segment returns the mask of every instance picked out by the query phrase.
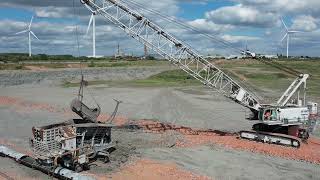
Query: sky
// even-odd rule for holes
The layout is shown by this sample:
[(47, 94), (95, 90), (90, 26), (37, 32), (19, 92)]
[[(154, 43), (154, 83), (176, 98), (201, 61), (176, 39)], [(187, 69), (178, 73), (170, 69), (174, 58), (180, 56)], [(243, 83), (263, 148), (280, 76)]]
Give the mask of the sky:
[[(189, 0), (121, 0), (130, 5), (130, 1), (142, 4), (144, 8), (131, 7), (140, 12), (175, 36), (189, 45), (204, 55), (234, 55), (238, 53), (232, 49), (226, 48), (220, 43), (194, 32), (189, 29), (165, 21), (155, 14), (148, 13), (145, 9), (155, 10), (166, 16), (174, 18), (204, 33), (211, 35), (228, 42), (234, 47), (243, 49), (247, 46), (251, 51), (262, 54), (286, 54), (286, 41), (280, 42), (286, 32), (281, 21), (281, 17), (289, 29), (302, 31), (291, 36), (290, 41), (290, 55), (299, 56), (320, 56), (320, 0), (314, 0)], [(86, 35), (86, 31), (91, 13), (77, 0), (1, 0), (0, 5), (0, 53), (28, 53), (28, 34), (15, 35), (15, 33), (26, 29), (32, 16), (34, 16), (32, 30), (40, 40), (32, 38), (32, 53), (37, 54), (71, 54), (77, 56), (92, 56), (92, 32)], [(101, 17), (97, 17), (96, 28), (96, 43), (97, 55), (114, 55), (119, 42), (121, 51), (127, 54), (143, 55), (143, 46), (128, 36), (118, 28)]]

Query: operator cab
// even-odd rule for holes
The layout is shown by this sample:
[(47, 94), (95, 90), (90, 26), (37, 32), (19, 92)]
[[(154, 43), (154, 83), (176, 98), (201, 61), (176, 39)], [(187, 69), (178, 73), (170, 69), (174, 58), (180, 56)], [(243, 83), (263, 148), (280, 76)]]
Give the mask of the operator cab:
[(277, 108), (261, 108), (259, 112), (259, 115), (258, 116), (260, 121), (265, 122), (269, 123), (268, 124), (272, 123), (273, 124), (277, 124), (277, 121), (280, 125), (281, 123), (281, 122), (277, 120), (279, 119)]
[(261, 108), (258, 115), (260, 121), (265, 124), (270, 125), (279, 125), (283, 126), (298, 125), (304, 124), (308, 121), (310, 112), (308, 108), (306, 107), (297, 107), (293, 106), (291, 107), (281, 107), (271, 106), (269, 107)]

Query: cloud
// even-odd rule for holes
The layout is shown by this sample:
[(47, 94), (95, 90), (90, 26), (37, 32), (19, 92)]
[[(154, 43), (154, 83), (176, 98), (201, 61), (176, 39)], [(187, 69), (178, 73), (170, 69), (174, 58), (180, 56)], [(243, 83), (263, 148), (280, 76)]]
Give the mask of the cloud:
[(246, 6), (255, 7), (258, 9), (263, 10), (276, 11), (282, 14), (288, 13), (292, 14), (303, 13), (307, 13), (316, 17), (320, 17), (320, 13), (319, 9), (320, 5), (320, 1), (318, 0), (233, 0)]
[(270, 27), (274, 25), (278, 22), (278, 18), (276, 14), (269, 12), (263, 12), (251, 7), (244, 6), (240, 4), (237, 4), (239, 5), (223, 7), (206, 13), (206, 18), (209, 20), (219, 24), (227, 24), (239, 26), (243, 26), (264, 27)]
[(242, 42), (251, 41), (259, 40), (261, 38), (249, 36), (234, 36), (226, 34), (227, 35), (223, 35), (222, 38), (222, 39), (231, 43), (238, 43)]
[(211, 21), (209, 21), (206, 19), (198, 19), (191, 21), (190, 21), (186, 23), (194, 27), (200, 31), (204, 33), (210, 33), (208, 34), (215, 33), (219, 33), (230, 30), (234, 27), (231, 25), (225, 25), (217, 24)]
[[(78, 16), (79, 15), (83, 16), (86, 15), (88, 10), (84, 6), (84, 5), (80, 3), (80, 0), (26, 0), (11, 0), (6, 2), (0, 2), (0, 6), (5, 7), (9, 7), (22, 8), (30, 10), (36, 11), (36, 13), (42, 17), (54, 17), (52, 18), (68, 16), (73, 15), (75, 7)], [(140, 4), (143, 8), (152, 9), (162, 12), (166, 14), (170, 14), (172, 15), (178, 12), (179, 8), (178, 4), (179, 0), (169, 0), (153, 1), (151, 4), (149, 0), (134, 0), (133, 2)], [(133, 4), (128, 1), (126, 4), (130, 4), (134, 9), (140, 10), (142, 9)], [(96, 1), (101, 3), (101, 0)]]
[(40, 17), (53, 18), (68, 18), (73, 17), (73, 11), (70, 11), (70, 8), (62, 7), (57, 7), (49, 6), (47, 7), (35, 8), (35, 12), (36, 16)]
[(306, 15), (302, 15), (297, 17), (293, 20), (293, 23), (291, 27), (292, 29), (306, 31), (313, 31), (317, 29), (317, 20), (311, 16)]
[[(67, 54), (73, 54), (77, 55), (76, 48), (75, 23), (77, 23), (79, 40), (81, 51), (81, 55), (89, 55), (92, 51), (92, 40), (90, 35), (84, 36), (90, 16), (90, 12), (81, 4), (79, 0), (40, 0), (42, 1), (34, 0), (11, 0), (6, 2), (0, 0), (0, 6), (5, 7), (11, 7), (33, 11), (39, 19), (36, 18), (33, 24), (33, 30), (40, 40), (41, 41), (33, 41), (32, 45), (34, 53), (41, 53), (58, 54), (62, 53)], [(122, 48), (132, 52), (143, 52), (143, 46), (138, 44), (110, 22), (99, 16), (97, 16), (96, 29), (97, 53), (105, 55), (109, 55), (113, 54), (117, 43), (120, 42)], [(27, 26), (27, 22), (21, 22), (13, 20), (0, 20), (0, 37), (3, 43), (4, 42), (10, 41), (10, 46), (4, 44), (0, 44), (0, 52), (27, 52), (27, 36), (14, 36), (13, 34), (26, 28)], [(147, 0), (134, 0), (147, 9), (154, 9), (169, 15), (173, 15), (179, 11), (178, 0), (169, 0), (155, 1), (151, 3)], [(148, 14), (146, 11), (141, 13), (150, 15), (149, 17), (155, 20), (160, 20), (153, 14)], [(141, 11), (141, 8), (136, 6), (132, 6), (136, 11)], [(50, 18), (60, 19), (53, 21)], [(75, 15), (78, 20), (75, 20)]]
[[(279, 44), (279, 36), (283, 36), (280, 29), (279, 16), (286, 17), (287, 20), (292, 21), (292, 26), (288, 21), (288, 26), (295, 29), (312, 32), (295, 34), (292, 40), (291, 48), (293, 53), (307, 55), (320, 55), (317, 50), (319, 46), (315, 41), (319, 41), (319, 13), (318, 9), (320, 0), (294, 0), (290, 1), (286, 0), (232, 0), (236, 5), (217, 8), (207, 12), (205, 17), (192, 20), (187, 20), (177, 17), (183, 9), (179, 2), (195, 4), (200, 4), (215, 3), (209, 0), (165, 0), (159, 1), (151, 0), (133, 0), (143, 5), (143, 9), (155, 9), (165, 15), (172, 16), (198, 29), (202, 32), (214, 35), (233, 44), (236, 47), (243, 48), (243, 42), (248, 41), (249, 48), (257, 51), (254, 52), (261, 52), (270, 47), (274, 47), (270, 43), (271, 41)], [(33, 52), (38, 53), (61, 54), (72, 54), (77, 55), (77, 46), (75, 32), (75, 23), (77, 23), (81, 55), (91, 55), (92, 51), (92, 37), (91, 31), (88, 36), (84, 36), (90, 16), (90, 12), (77, 0), (75, 0), (75, 9), (73, 9), (73, 0), (11, 0), (6, 2), (1, 1), (0, 6), (5, 7), (23, 8), (34, 12), (39, 17), (45, 17), (36, 19), (33, 25), (33, 30), (41, 41), (33, 40)], [(143, 54), (143, 46), (131, 38), (111, 23), (105, 20), (101, 17), (97, 16), (96, 28), (97, 42), (97, 55), (111, 55), (115, 53), (119, 41), (121, 47), (126, 53)], [(216, 53), (225, 54), (236, 53), (218, 43), (188, 29), (179, 27), (165, 21), (155, 14), (146, 11), (142, 11), (141, 7), (132, 7), (143, 14), (179, 39), (183, 40), (202, 53)], [(0, 20), (0, 40), (7, 43), (0, 44), (0, 52), (27, 52), (27, 36), (13, 36), (13, 34), (26, 28), (28, 22), (21, 22), (14, 20)], [(77, 20), (74, 19), (74, 11), (76, 11)], [(301, 48), (301, 45), (305, 47), (310, 45), (310, 48)], [(122, 1), (127, 3), (130, 1)], [(255, 28), (259, 28), (257, 32)], [(246, 35), (242, 35), (243, 31)]]

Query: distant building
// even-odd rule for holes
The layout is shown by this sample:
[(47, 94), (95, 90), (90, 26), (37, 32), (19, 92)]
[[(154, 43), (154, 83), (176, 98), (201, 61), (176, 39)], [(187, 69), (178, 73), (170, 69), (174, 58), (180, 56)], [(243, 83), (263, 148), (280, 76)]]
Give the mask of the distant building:
[(102, 58), (106, 56), (100, 55), (96, 55), (95, 57), (93, 56), (87, 56), (85, 57), (92, 58)]
[(259, 57), (269, 59), (278, 59), (279, 58), (278, 55), (259, 55)]

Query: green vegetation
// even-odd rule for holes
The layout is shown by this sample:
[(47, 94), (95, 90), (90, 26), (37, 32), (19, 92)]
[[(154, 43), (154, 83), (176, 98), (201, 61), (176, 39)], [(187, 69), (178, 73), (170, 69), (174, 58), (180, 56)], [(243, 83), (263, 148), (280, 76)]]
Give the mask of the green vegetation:
[[(123, 86), (144, 87), (169, 87), (190, 86), (199, 86), (202, 84), (201, 83), (181, 70), (170, 70), (172, 71), (167, 71), (151, 76), (150, 77), (146, 79), (127, 81), (105, 81), (101, 80), (91, 81), (88, 82), (89, 86), (96, 85), (107, 84), (113, 86)], [(79, 82), (72, 83), (70, 82), (64, 82), (62, 87), (75, 87), (79, 86)]]
[[(274, 67), (255, 61), (249, 60), (242, 60), (244, 61), (228, 62), (225, 63), (220, 66), (225, 69), (230, 75), (236, 79), (240, 80), (244, 83), (258, 88), (259, 89), (282, 90), (282, 91), (286, 89), (296, 77), (280, 70)], [(303, 61), (299, 60), (292, 61), (288, 61), (280, 60), (279, 63), (285, 66), (296, 70), (302, 73), (306, 73), (311, 75), (308, 81), (308, 94), (312, 96), (320, 97), (320, 60), (315, 60)]]
[(23, 65), (19, 64), (0, 64), (0, 70), (24, 70), (25, 69)]
[(24, 53), (0, 53), (0, 61), (5, 62), (5, 63), (8, 62), (13, 63), (29, 61), (40, 61), (38, 62), (47, 61), (77, 61), (84, 60), (82, 61), (97, 60), (111, 60), (112, 58), (98, 58), (81, 57), (75, 57), (71, 55), (48, 55), (44, 54), (32, 55), (32, 57), (29, 57), (29, 55)]
[[(168, 65), (168, 62), (164, 61), (154, 60), (146, 60), (132, 61), (120, 60), (100, 61), (96, 60), (94, 61), (86, 62), (82, 62), (82, 67), (87, 67), (91, 68), (96, 67), (125, 67), (144, 66), (155, 66)], [(4, 63), (0, 64), (0, 70), (28, 70), (30, 66), (35, 67), (51, 69), (63, 68), (78, 67), (79, 67), (79, 63), (75, 64), (76, 63), (66, 63), (62, 62), (60, 63), (56, 62), (52, 63), (48, 62), (49, 63), (28, 63), (25, 62), (21, 63)]]
[[(70, 55), (49, 55), (41, 54), (30, 57), (26, 54), (13, 53), (9, 54), (0, 54), (0, 70), (23, 70), (27, 69), (31, 66), (43, 68), (63, 68), (78, 67), (79, 65), (68, 64), (67, 61), (76, 62), (83, 61), (83, 67), (120, 67), (143, 66), (155, 66), (168, 65), (168, 62), (164, 61), (146, 60), (139, 60), (136, 58), (130, 57), (119, 59), (115, 59), (111, 57), (102, 58), (74, 57)], [(274, 67), (268, 65), (254, 60), (226, 60), (220, 61), (216, 61), (217, 66), (221, 67), (226, 73), (250, 88), (258, 90), (277, 90), (282, 91), (288, 87), (295, 77)], [(90, 82), (91, 85), (104, 84), (120, 85), (143, 86), (177, 86), (200, 85), (200, 83), (196, 80), (182, 71), (175, 70), (158, 74), (142, 80), (125, 81), (119, 82), (97, 81)], [(312, 74), (308, 82), (308, 93), (314, 96), (320, 97), (320, 59), (307, 59), (303, 60), (299, 59), (278, 59), (277, 62), (283, 65), (304, 73)], [(78, 86), (78, 83), (65, 83), (64, 86)], [(149, 59), (153, 59), (153, 57), (149, 57)], [(43, 61), (47, 63), (42, 63)]]
[[(275, 90), (284, 91), (296, 77), (278, 69), (257, 61), (251, 60), (241, 60), (237, 61), (223, 61), (223, 63), (216, 64), (223, 69), (228, 74), (239, 82), (252, 89), (259, 90)], [(171, 71), (166, 71), (150, 77), (146, 79), (129, 81), (95, 81), (89, 82), (90, 85), (107, 84), (114, 86), (125, 86), (148, 87), (155, 86), (157, 87), (162, 86), (166, 87), (167, 86), (175, 87), (180, 86), (197, 86), (202, 84), (181, 70), (173, 70)], [(278, 61), (282, 64), (286, 66), (305, 73), (312, 74), (308, 82), (308, 94), (313, 96), (320, 97), (320, 61), (314, 61)], [(94, 67), (99, 67), (136, 66), (146, 65), (151, 66), (157, 66), (166, 62), (144, 61), (138, 61), (132, 62), (122, 61), (124, 62), (104, 63), (101, 64), (93, 63), (88, 64)], [(78, 86), (78, 83), (65, 83), (64, 87), (74, 86)]]
[[(52, 61), (57, 62), (66, 62), (66, 61), (70, 62), (74, 61), (75, 62), (84, 61), (82, 62), (99, 61), (137, 61), (141, 59), (138, 57), (130, 57), (132, 56), (115, 58), (113, 57), (105, 57), (95, 58), (83, 56), (79, 57), (75, 57), (71, 55), (59, 55), (35, 54), (31, 56), (33, 57), (29, 57), (29, 55), (25, 53), (0, 53), (0, 62), (9, 63), (13, 63), (34, 62), (48, 62)], [(149, 56), (145, 59), (150, 60), (155, 60), (154, 56)]]
[(88, 66), (89, 67), (122, 67), (139, 66), (155, 66), (164, 65), (168, 65), (168, 62), (164, 61), (159, 61), (147, 60), (131, 61), (127, 61), (121, 60), (123, 61), (115, 61), (103, 62), (99, 62), (91, 61)]
[(180, 70), (172, 70), (170, 71), (166, 71), (142, 80), (138, 80), (132, 81), (133, 85), (140, 86), (197, 86), (202, 84), (191, 76), (185, 73), (184, 71)]

